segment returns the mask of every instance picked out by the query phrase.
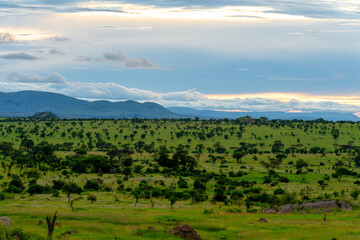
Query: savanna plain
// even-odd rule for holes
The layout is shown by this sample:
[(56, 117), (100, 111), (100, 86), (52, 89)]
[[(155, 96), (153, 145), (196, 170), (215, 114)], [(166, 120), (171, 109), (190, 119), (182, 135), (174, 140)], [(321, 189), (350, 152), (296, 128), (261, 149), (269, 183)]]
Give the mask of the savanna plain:
[[(253, 119), (245, 117), (235, 120), (201, 120), (197, 119), (161, 120), (130, 119), (126, 120), (106, 119), (59, 119), (39, 120), (27, 118), (16, 119), (8, 118), (0, 119), (0, 215), (11, 219), (13, 227), (0, 227), (0, 239), (125, 239), (181, 239), (177, 236), (169, 234), (169, 230), (176, 226), (188, 224), (204, 239), (360, 239), (360, 208), (358, 203), (360, 179), (360, 122), (331, 122), (320, 119), (314, 121)], [(284, 205), (331, 200), (344, 201), (351, 204), (353, 210), (335, 209), (299, 209), (283, 214), (277, 214)], [(52, 218), (56, 211), (57, 217), (53, 234), (49, 236), (46, 216)], [(273, 210), (274, 214), (264, 214), (264, 210)]]

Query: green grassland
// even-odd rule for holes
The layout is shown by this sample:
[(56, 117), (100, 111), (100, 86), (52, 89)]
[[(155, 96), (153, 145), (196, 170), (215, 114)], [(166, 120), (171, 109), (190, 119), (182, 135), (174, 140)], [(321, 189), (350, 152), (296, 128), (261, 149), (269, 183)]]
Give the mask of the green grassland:
[[(48, 231), (46, 225), (38, 225), (39, 221), (57, 211), (60, 227), (54, 228), (56, 237), (69, 230), (78, 230), (79, 234), (69, 235), (69, 239), (178, 239), (166, 232), (176, 225), (188, 223), (205, 239), (360, 239), (360, 209), (354, 204), (354, 211), (335, 211), (328, 213), (324, 222), (324, 213), (309, 212), (305, 216), (295, 213), (284, 215), (266, 215), (261, 213), (262, 209), (275, 205), (268, 201), (247, 203), (251, 196), (245, 191), (255, 188), (261, 188), (261, 192), (278, 198), (275, 208), (290, 201), (286, 199), (292, 197), (292, 202), (311, 201), (326, 199), (340, 199), (352, 202), (357, 200), (352, 194), (358, 190), (355, 182), (360, 179), (356, 160), (360, 146), (360, 124), (351, 122), (299, 121), (267, 121), (259, 120), (249, 123), (245, 121), (211, 120), (204, 121), (188, 120), (58, 120), (46, 121), (23, 119), (0, 119), (0, 142), (11, 142), (16, 153), (31, 156), (31, 151), (24, 146), (24, 139), (33, 141), (35, 146), (45, 141), (51, 145), (58, 163), (54, 166), (44, 163), (31, 165), (19, 164), (14, 153), (6, 154), (0, 150), (0, 193), (4, 194), (4, 200), (0, 200), (0, 216), (9, 216), (15, 225), (28, 232), (44, 237)], [(71, 162), (81, 157), (76, 152), (80, 149), (86, 150), (85, 156), (98, 155), (106, 157), (109, 151), (114, 148), (132, 150), (131, 174), (125, 174), (123, 169), (113, 173), (94, 171), (78, 172), (72, 168)], [(194, 201), (194, 197), (186, 199), (177, 199), (171, 207), (171, 198), (164, 195), (152, 198), (143, 196), (136, 199), (134, 191), (144, 182), (152, 188), (169, 189), (174, 192), (183, 193), (194, 188), (194, 182), (204, 173), (212, 174), (212, 178), (206, 182), (206, 200)], [(60, 180), (66, 183), (74, 183), (83, 188), (88, 180), (101, 179), (100, 189), (93, 191), (84, 189), (80, 194), (72, 193), (69, 198), (63, 189), (55, 193), (29, 194), (28, 190), (32, 179), (27, 173), (38, 170), (37, 185), (52, 186), (52, 180)], [(162, 146), (166, 146), (169, 159), (175, 157), (179, 147), (197, 162), (193, 170), (183, 170), (177, 167), (167, 168), (159, 165), (158, 159)], [(6, 191), (15, 175), (19, 176), (25, 186), (21, 193), (10, 193)], [(280, 153), (285, 155), (279, 166), (267, 168), (265, 164), (276, 158)], [(223, 175), (230, 182), (249, 182), (249, 186), (225, 183), (221, 186), (219, 178)], [(338, 167), (346, 168), (351, 174), (345, 174), (340, 178), (333, 175)], [(213, 200), (220, 187), (224, 189), (225, 201)], [(299, 172), (295, 165), (300, 158), (308, 164)], [(246, 194), (239, 199), (230, 197), (235, 190)], [(178, 186), (179, 179), (185, 180), (189, 187), (185, 189)], [(243, 154), (239, 162), (233, 157), (235, 151)], [(274, 150), (275, 141), (281, 141), (280, 149)], [(284, 189), (284, 194), (274, 195), (276, 189)], [(256, 222), (261, 217), (265, 217), (269, 223)], [(97, 197), (94, 203), (87, 199), (89, 195)], [(323, 180), (327, 185), (322, 189), (318, 180)], [(280, 176), (288, 181), (275, 180)], [(263, 181), (271, 175), (271, 182)], [(156, 230), (148, 230), (148, 226), (153, 226)], [(161, 171), (146, 171), (157, 168)]]

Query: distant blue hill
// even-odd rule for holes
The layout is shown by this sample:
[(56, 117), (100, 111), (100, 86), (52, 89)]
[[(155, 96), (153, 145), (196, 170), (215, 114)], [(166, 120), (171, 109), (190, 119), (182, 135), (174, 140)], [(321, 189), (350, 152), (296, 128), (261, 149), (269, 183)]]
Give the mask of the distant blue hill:
[(105, 101), (97, 101), (91, 102), (55, 93), (34, 91), (20, 91), (22, 92), (4, 93), (0, 92), (0, 116), (5, 117), (25, 117), (32, 116), (36, 113), (50, 111), (63, 118), (132, 118), (136, 117), (141, 118), (180, 118), (180, 116), (170, 111), (158, 104), (150, 102), (141, 103), (134, 101), (113, 102)]
[(228, 118), (229, 119), (235, 119), (241, 117), (249, 116), (253, 118), (267, 117), (269, 119), (276, 119), (291, 120), (295, 119), (304, 120), (313, 120), (321, 118), (331, 121), (360, 121), (360, 118), (351, 113), (345, 112), (324, 112), (302, 113), (297, 113), (275, 112), (229, 112), (223, 111), (201, 110), (197, 110), (192, 108), (180, 107), (168, 107), (167, 109), (177, 114), (186, 116), (191, 117), (197, 117), (205, 119), (213, 118), (218, 119)]

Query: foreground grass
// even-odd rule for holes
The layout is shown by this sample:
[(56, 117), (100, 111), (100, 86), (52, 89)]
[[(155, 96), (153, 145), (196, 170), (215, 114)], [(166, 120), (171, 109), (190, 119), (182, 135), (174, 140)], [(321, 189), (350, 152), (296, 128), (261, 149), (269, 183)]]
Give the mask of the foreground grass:
[[(81, 199), (76, 201), (74, 211), (70, 208), (65, 197), (55, 199), (41, 199), (27, 198), (1, 202), (0, 216), (7, 216), (11, 218), (15, 227), (21, 227), (23, 230), (46, 237), (47, 229), (46, 225), (38, 225), (40, 220), (44, 221), (46, 216), (51, 216), (58, 210), (58, 222), (62, 225), (56, 228), (54, 234), (56, 238), (68, 230), (76, 230), (80, 233), (67, 237), (73, 239), (179, 239), (165, 233), (174, 226), (186, 223), (194, 227), (203, 239), (334, 239), (360, 239), (360, 211), (327, 213), (327, 221), (323, 220), (325, 214), (315, 214), (301, 215), (297, 214), (281, 215), (271, 215), (244, 213), (228, 213), (228, 208), (235, 208), (232, 206), (204, 205), (185, 206), (180, 203), (176, 209), (162, 208), (159, 202), (160, 208), (152, 208), (144, 203), (135, 208), (131, 203), (131, 199), (123, 199), (119, 202), (111, 202), (109, 198), (93, 204)], [(261, 217), (265, 217), (269, 223), (260, 223), (256, 221)], [(213, 210), (212, 214), (204, 214), (204, 209)], [(148, 226), (153, 226), (156, 230), (148, 230)]]

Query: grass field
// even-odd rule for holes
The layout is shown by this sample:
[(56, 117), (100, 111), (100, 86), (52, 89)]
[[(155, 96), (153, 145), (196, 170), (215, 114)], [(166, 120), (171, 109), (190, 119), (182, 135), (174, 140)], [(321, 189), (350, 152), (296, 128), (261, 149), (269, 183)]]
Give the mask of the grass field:
[[(0, 216), (9, 216), (15, 225), (26, 231), (45, 237), (47, 232), (47, 225), (37, 225), (40, 220), (45, 221), (45, 217), (58, 211), (58, 221), (62, 227), (55, 227), (55, 238), (69, 230), (76, 230), (80, 232), (67, 237), (73, 239), (177, 239), (166, 232), (176, 225), (189, 224), (205, 239), (360, 239), (360, 210), (356, 205), (353, 211), (335, 211), (326, 214), (326, 222), (323, 218), (325, 214), (309, 212), (305, 215), (294, 213), (286, 215), (265, 215), (261, 213), (262, 209), (271, 206), (270, 202), (254, 202), (249, 209), (245, 202), (252, 196), (246, 195), (235, 201), (230, 195), (235, 191), (245, 192), (252, 188), (261, 188), (261, 193), (278, 198), (279, 203), (286, 203), (285, 198), (292, 194), (296, 202), (326, 199), (339, 199), (354, 202), (353, 191), (358, 191), (355, 183), (359, 178), (359, 169), (354, 161), (360, 142), (360, 128), (358, 123), (306, 122), (273, 121), (256, 124), (244, 124), (232, 121), (111, 120), (72, 120), (46, 121), (2, 119), (0, 123), (0, 143), (4, 141), (14, 143), (14, 151), (26, 156), (32, 156), (32, 150), (26, 150), (21, 144), (24, 138), (34, 140), (35, 146), (43, 141), (53, 144), (55, 157), (61, 164), (41, 170), (47, 163), (22, 167), (18, 163), (14, 154), (0, 156), (0, 194), (5, 192), (6, 198), (0, 202)], [(132, 157), (131, 174), (125, 176), (123, 171), (115, 173), (101, 172), (89, 172), (83, 173), (72, 170), (71, 160), (78, 157), (75, 152), (80, 148), (88, 150), (86, 156), (99, 155), (106, 157), (110, 148), (126, 148), (134, 151)], [(170, 197), (163, 195), (156, 197), (139, 197), (137, 204), (134, 192), (143, 181), (153, 188), (170, 189), (174, 192), (184, 192), (195, 189), (195, 182), (202, 173), (210, 173), (214, 176), (206, 184), (207, 201), (197, 201), (177, 199), (171, 208)], [(74, 183), (83, 188), (88, 180), (101, 179), (100, 189), (96, 191), (84, 191), (80, 194), (73, 193), (70, 198), (74, 201), (71, 208), (68, 197), (62, 189), (56, 194), (28, 194), (32, 179), (26, 173), (30, 171), (39, 171), (40, 175), (36, 180), (37, 185), (51, 186), (53, 180), (60, 180), (66, 183)], [(183, 172), (178, 167), (167, 173), (165, 167), (158, 165), (157, 158), (161, 146), (167, 146), (169, 158), (173, 158), (180, 144), (196, 161), (196, 172)], [(24, 183), (24, 190), (20, 193), (7, 193), (7, 189), (16, 174)], [(273, 166), (273, 173), (263, 164), (276, 158), (280, 152), (286, 155), (277, 168)], [(344, 174), (340, 179), (333, 176), (338, 166), (348, 169), (352, 174)], [(212, 200), (220, 188), (224, 190), (228, 202)], [(308, 164), (301, 173), (296, 173), (296, 163), (300, 158)], [(285, 182), (276, 180), (266, 183), (266, 177), (274, 174), (289, 180)], [(237, 151), (242, 151), (244, 155), (238, 164), (232, 154)], [(190, 185), (188, 189), (180, 188), (177, 183), (182, 178)], [(276, 140), (284, 144), (279, 152), (272, 151)], [(231, 182), (220, 186), (219, 179), (222, 174)], [(87, 199), (89, 195), (95, 195), (96, 199), (93, 203)], [(250, 188), (235, 183), (251, 182)], [(265, 217), (269, 223), (256, 222), (261, 217)], [(325, 188), (320, 187), (319, 180), (324, 180), (326, 184)], [(282, 189), (285, 194), (275, 195), (277, 189)], [(146, 171), (158, 167), (160, 172)], [(311, 152), (313, 147), (318, 147), (318, 152)], [(156, 230), (148, 230), (148, 226), (153, 226)], [(337, 137), (333, 129), (339, 130)], [(232, 173), (243, 173), (233, 177)], [(123, 190), (118, 189), (123, 183)]]
[[(112, 195), (101, 193), (98, 201), (93, 204), (85, 200), (78, 200), (75, 204), (75, 210), (71, 210), (65, 197), (48, 201), (44, 195), (42, 199), (34, 198), (16, 199), (12, 201), (2, 202), (0, 214), (10, 216), (15, 226), (21, 226), (24, 230), (46, 236), (47, 229), (46, 225), (38, 225), (39, 220), (44, 220), (46, 216), (58, 211), (58, 221), (62, 227), (56, 227), (55, 237), (69, 230), (78, 230), (79, 234), (74, 234), (70, 239), (177, 239), (165, 233), (173, 227), (182, 223), (190, 224), (199, 232), (203, 239), (334, 239), (360, 239), (359, 225), (360, 221), (360, 211), (327, 213), (327, 221), (323, 220), (325, 214), (316, 214), (300, 215), (296, 214), (284, 215), (267, 215), (256, 213), (227, 213), (232, 206), (224, 206), (219, 209), (219, 205), (190, 205), (186, 203), (181, 203), (174, 209), (169, 209), (169, 203), (159, 201), (156, 208), (151, 209), (149, 204), (143, 201), (135, 209), (132, 199), (122, 199), (116, 203), (110, 200)], [(256, 222), (261, 217), (265, 217), (269, 223)], [(210, 214), (203, 214), (206, 209), (215, 211)], [(154, 226), (155, 230), (148, 231), (148, 226)]]

